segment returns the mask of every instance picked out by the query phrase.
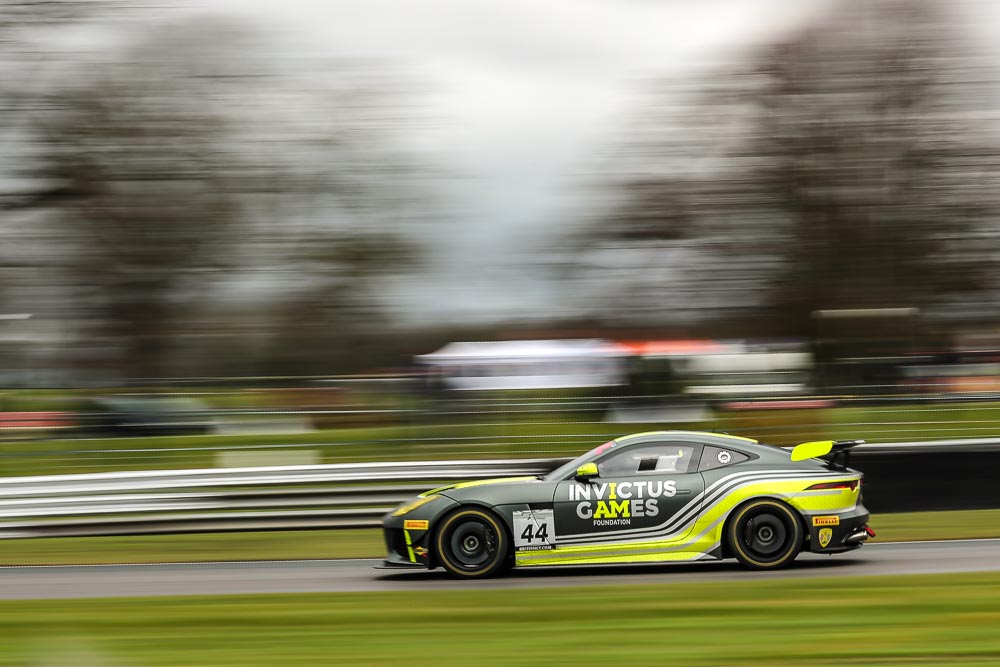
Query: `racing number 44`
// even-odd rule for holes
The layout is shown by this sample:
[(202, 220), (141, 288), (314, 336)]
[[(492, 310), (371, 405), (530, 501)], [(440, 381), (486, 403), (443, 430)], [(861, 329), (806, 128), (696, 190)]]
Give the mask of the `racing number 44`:
[(525, 527), (520, 536), (521, 540), (530, 543), (536, 539), (540, 541), (544, 541), (548, 539), (547, 524), (542, 524), (534, 530), (535, 526), (529, 522)]
[(515, 548), (519, 550), (551, 549), (554, 538), (553, 509), (534, 509), (514, 511), (513, 516), (513, 531)]

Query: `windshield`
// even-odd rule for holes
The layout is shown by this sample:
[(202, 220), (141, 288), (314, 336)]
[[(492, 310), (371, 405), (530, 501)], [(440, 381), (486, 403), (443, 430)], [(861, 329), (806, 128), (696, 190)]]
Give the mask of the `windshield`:
[(617, 445), (616, 441), (612, 440), (596, 447), (559, 467), (542, 477), (543, 481), (559, 481), (573, 473), (582, 464), (592, 460), (609, 449)]

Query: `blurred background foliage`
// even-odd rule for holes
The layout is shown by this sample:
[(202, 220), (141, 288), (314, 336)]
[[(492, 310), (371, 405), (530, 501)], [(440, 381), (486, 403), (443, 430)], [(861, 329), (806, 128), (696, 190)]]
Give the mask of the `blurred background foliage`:
[(737, 65), (715, 69), (680, 88), (670, 83), (654, 83), (622, 144), (596, 179), (605, 185), (606, 208), (584, 227), (572, 247), (583, 252), (570, 276), (605, 296), (591, 303), (590, 289), (582, 291), (599, 316), (620, 315), (640, 322), (721, 321), (718, 331), (735, 321), (750, 320), (769, 335), (816, 336), (815, 312), (819, 310), (912, 307), (952, 322), (975, 320), (975, 305), (994, 300), (1000, 153), (993, 93), (995, 66), (973, 50), (957, 30), (944, 2), (841, 3), (821, 22), (780, 41), (751, 50)]
[[(8, 484), (2, 538), (24, 537), (27, 522), (153, 515), (170, 531), (224, 522), (224, 512), (329, 515), (372, 508), (403, 477), (344, 483), (259, 487), (240, 469), (241, 486), (114, 494), (99, 482), (78, 501), (22, 476), (189, 469), (301, 466), (355, 462), (570, 457), (619, 435), (656, 429), (721, 430), (782, 446), (829, 437), (892, 443), (943, 440), (969, 455), (940, 465), (969, 485), (990, 486), (989, 465), (955, 471), (1000, 433), (1000, 125), (996, 3), (983, 0), (718, 0), (697, 3), (606, 0), (388, 3), (376, 0), (0, 0), (0, 474)], [(648, 622), (607, 625), (618, 610), (685, 628), (687, 663), (798, 664), (846, 659), (828, 651), (831, 624), (856, 661), (996, 663), (997, 575), (728, 583), (691, 589), (551, 589), (532, 614), (518, 591), (419, 592), (425, 612), (398, 624), (402, 594), (93, 601), (0, 603), (0, 664), (315, 664), (336, 654), (353, 663), (397, 662), (419, 644), (458, 664), (575, 660), (585, 630), (589, 653), (663, 655), (664, 643)], [(385, 545), (371, 529), (5, 540), (1, 565), (374, 557)], [(888, 541), (998, 537), (996, 510), (878, 516), (874, 524)], [(597, 597), (604, 615), (580, 615)], [(129, 567), (128, 593), (144, 578)], [(56, 580), (37, 595), (63, 595)], [(402, 632), (385, 642), (390, 621)], [(719, 646), (719, 627), (735, 640)]]
[[(399, 138), (417, 115), (408, 85), (384, 62), (275, 59), (267, 33), (229, 18), (147, 18), (152, 9), (132, 5), (132, 36), (111, 52), (51, 52), (46, 85), (5, 97), (10, 143), (23, 157), (7, 163), (3, 194), (5, 287), (20, 297), (4, 307), (29, 308), (33, 320), (50, 335), (31, 335), (40, 363), (104, 380), (218, 373), (307, 372), (354, 369), (372, 359), (358, 349), (386, 318), (377, 288), (381, 280), (413, 270), (421, 264), (420, 227), (432, 208), (423, 184), (429, 173)], [(17, 4), (7, 7), (8, 50), (24, 55), (24, 68), (38, 68), (38, 53), (17, 38), (38, 23), (94, 21), (114, 3), (39, 3), (38, 11)]]
[[(232, 410), (262, 417), (307, 411), (307, 418), (277, 429), (383, 428), (392, 432), (356, 441), (402, 443), (430, 424), (463, 430), (425, 435), (437, 447), (464, 437), (518, 453), (572, 449), (634, 425), (724, 426), (785, 442), (897, 421), (877, 436), (893, 439), (992, 433), (995, 392), (1000, 386), (997, 265), (999, 156), (996, 63), (954, 4), (929, 0), (828, 3), (795, 23), (669, 75), (651, 68), (631, 78), (629, 106), (605, 120), (586, 160), (559, 176), (563, 194), (536, 225), (517, 220), (522, 193), (457, 170), (453, 152), (475, 133), (450, 127), (457, 105), (431, 64), (398, 57), (330, 57), (294, 44), (284, 25), (180, 3), (68, 1), (5, 3), (0, 9), (0, 376), (5, 412), (57, 413), (3, 417), (0, 427), (17, 438), (36, 422), (43, 436), (91, 419), (102, 427), (82, 434), (186, 435), (235, 421)], [(592, 358), (526, 356), (515, 370), (513, 352), (448, 357), (449, 342), (490, 341), (610, 341)], [(165, 427), (151, 406), (131, 402), (109, 427), (107, 393), (184, 394), (200, 402), (162, 410), (189, 417), (195, 431)], [(897, 404), (930, 399), (986, 402), (942, 407), (973, 418), (938, 429)], [(503, 201), (496, 216), (471, 213), (459, 201)], [(494, 437), (529, 425), (526, 447)], [(504, 246), (493, 228), (505, 225), (518, 242)], [(870, 395), (888, 404), (881, 417), (871, 414)], [(541, 139), (524, 163), (545, 158)], [(510, 100), (494, 90), (498, 115)], [(606, 351), (622, 368), (601, 368)]]

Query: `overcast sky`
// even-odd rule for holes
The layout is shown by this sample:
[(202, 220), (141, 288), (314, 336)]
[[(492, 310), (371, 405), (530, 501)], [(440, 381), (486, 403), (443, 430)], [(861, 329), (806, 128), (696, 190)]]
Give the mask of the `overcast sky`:
[[(281, 61), (319, 57), (375, 58), (393, 65), (421, 91), (419, 103), (427, 119), (411, 138), (446, 178), (439, 180), (448, 220), (433, 236), (438, 251), (431, 277), (406, 289), (410, 310), (423, 313), (424, 318), (477, 319), (546, 314), (555, 294), (526, 264), (526, 253), (555, 228), (573, 219), (609, 153), (641, 111), (641, 96), (655, 79), (692, 76), (699, 71), (733, 64), (756, 43), (772, 41), (811, 22), (828, 9), (834, 0), (424, 0), (418, 3), (405, 0), (191, 0), (188, 11), (193, 13), (230, 15), (257, 24), (281, 46)], [(992, 0), (965, 0), (956, 6), (971, 10), (969, 24), (995, 58), (1000, 56), (1000, 4)], [(56, 42), (72, 49), (72, 41), (62, 34)], [(126, 29), (117, 35), (126, 43), (133, 32)]]
[(754, 41), (770, 39), (801, 24), (826, 4), (777, 0), (706, 0), (702, 2), (633, 0), (425, 0), (418, 3), (387, 0), (216, 0), (216, 9), (266, 21), (267, 29), (309, 55), (385, 58), (400, 63), (406, 73), (428, 88), (431, 121), (418, 139), (448, 175), (446, 199), (456, 219), (438, 239), (440, 253), (430, 284), (413, 285), (409, 295), (427, 316), (468, 319), (544, 312), (551, 295), (545, 286), (520, 265), (523, 253), (545, 229), (571, 216), (579, 176), (594, 166), (631, 112), (640, 81), (653, 77), (678, 75), (734, 57)]
[[(554, 297), (550, 287), (524, 266), (525, 252), (554, 227), (572, 219), (586, 182), (638, 112), (639, 96), (655, 78), (681, 77), (736, 60), (755, 43), (774, 40), (814, 19), (832, 3), (821, 0), (451, 0), (197, 0), (189, 11), (233, 15), (259, 24), (291, 53), (304, 56), (378, 58), (395, 64), (421, 88), (429, 121), (413, 139), (448, 177), (442, 180), (443, 198), (453, 219), (434, 238), (438, 250), (433, 276), (405, 290), (412, 311), (421, 312), (423, 317), (468, 320), (544, 315)], [(989, 14), (982, 32), (994, 49), (999, 4), (983, 0), (967, 0)]]

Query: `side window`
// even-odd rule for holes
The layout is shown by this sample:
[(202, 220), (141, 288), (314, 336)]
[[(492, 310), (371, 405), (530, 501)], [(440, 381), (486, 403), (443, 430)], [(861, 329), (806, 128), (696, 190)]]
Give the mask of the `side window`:
[(674, 444), (661, 443), (626, 448), (609, 456), (598, 464), (599, 471), (601, 478), (621, 477), (685, 473), (691, 471), (696, 452), (695, 446), (683, 444)]
[(738, 451), (712, 446), (706, 446), (699, 467), (699, 471), (703, 471), (710, 470), (742, 462), (748, 460), (749, 456)]

